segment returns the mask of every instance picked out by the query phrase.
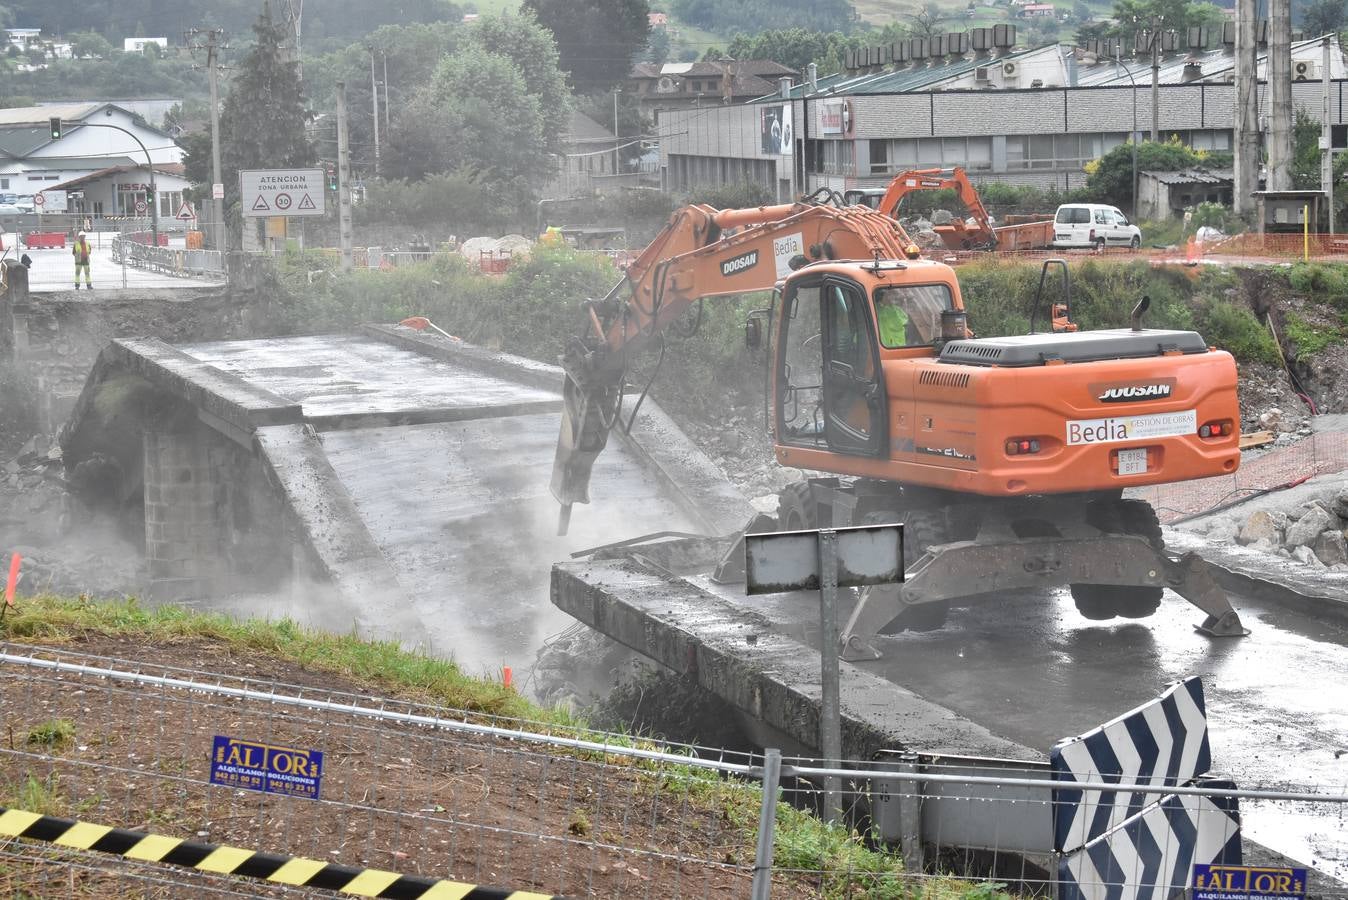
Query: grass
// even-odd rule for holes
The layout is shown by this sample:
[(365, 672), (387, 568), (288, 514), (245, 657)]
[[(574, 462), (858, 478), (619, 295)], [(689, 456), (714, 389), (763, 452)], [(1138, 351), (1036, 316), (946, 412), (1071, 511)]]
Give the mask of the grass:
[(1343, 328), (1312, 324), (1295, 313), (1289, 312), (1285, 319), (1285, 327), (1287, 342), (1292, 346), (1288, 349), (1294, 349), (1296, 362), (1304, 361), (1321, 352), (1331, 345), (1342, 341), (1346, 335)]
[[(108, 602), (41, 596), (22, 599), (0, 622), (0, 640), (47, 645), (68, 644), (94, 634), (136, 639), (159, 645), (198, 640), (222, 644), (232, 650), (255, 652), (335, 674), (407, 697), (462, 709), (572, 727), (582, 724), (563, 711), (543, 709), (497, 683), (466, 677), (454, 664), (404, 650), (391, 643), (306, 631), (290, 621), (241, 620), (169, 606), (147, 609), (133, 600)], [(825, 873), (821, 897), (908, 898), (919, 893), (896, 854), (872, 848), (863, 836), (824, 822), (783, 802), (777, 805), (776, 868)], [(649, 789), (719, 811), (742, 832), (743, 861), (751, 860), (762, 794), (758, 785), (729, 779), (700, 768), (638, 763)], [(0, 803), (45, 814), (74, 815), (55, 775), (42, 780), (29, 776), (16, 784), (0, 783)], [(999, 889), (950, 878), (924, 878), (920, 892), (925, 897), (991, 900)], [(75, 738), (75, 725), (67, 720), (50, 720), (29, 730), (27, 744), (57, 749)], [(592, 828), (584, 808), (572, 811), (569, 832), (584, 835)], [(609, 744), (640, 743), (639, 739), (603, 737)]]
[(502, 684), (474, 679), (462, 673), (455, 664), (403, 649), (393, 642), (371, 642), (349, 635), (332, 635), (306, 631), (290, 620), (237, 620), (219, 614), (194, 612), (175, 606), (145, 607), (132, 600), (106, 603), (42, 596), (24, 599), (0, 624), (0, 638), (17, 642), (56, 645), (72, 642), (89, 633), (141, 638), (148, 642), (169, 643), (195, 639), (214, 640), (235, 649), (263, 653), (309, 668), (391, 688), (409, 698), (483, 714), (571, 725), (569, 718), (558, 712), (541, 709)]
[(65, 719), (56, 719), (41, 723), (30, 730), (27, 735), (25, 741), (27, 745), (45, 748), (49, 751), (61, 751), (73, 743), (76, 731), (74, 723)]

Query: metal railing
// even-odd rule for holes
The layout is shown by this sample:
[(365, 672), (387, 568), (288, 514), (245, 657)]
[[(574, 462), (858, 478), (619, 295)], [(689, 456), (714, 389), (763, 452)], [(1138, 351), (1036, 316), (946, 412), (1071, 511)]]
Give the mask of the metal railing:
[[(1131, 794), (1154, 813), (1151, 859), (1113, 854), (1113, 871), (1088, 854), (1055, 852), (1055, 817), (1062, 804), (1046, 764), (897, 756), (825, 770), (812, 760), (653, 742), (362, 696), (331, 689), (332, 676), (311, 674), (308, 686), (142, 664), (77, 653), (0, 645), (0, 805), (196, 840), (338, 863), (578, 896), (652, 897), (870, 895), (967, 896), (971, 891), (1096, 896), (1121, 881), (1173, 887), (1190, 846), (1169, 816), (1202, 833), (1228, 826), (1236, 803), (1247, 835), (1291, 856), (1307, 840), (1329, 875), (1346, 879), (1345, 790), (1289, 785), (1236, 789), (1229, 785), (1083, 777), (1070, 786), (1093, 803)], [(168, 869), (25, 842), (0, 843), (0, 893), (13, 894), (49, 879), (54, 861), (73, 879), (113, 878), (127, 891), (145, 891), (152, 882), (180, 892), (257, 895), (236, 879)], [(210, 784), (211, 749), (218, 737), (322, 753), (321, 789), (314, 798)], [(780, 804), (818, 809), (825, 778), (841, 780), (848, 825), (800, 827), (801, 816)], [(901, 846), (905, 866), (862, 855), (856, 833)], [(1317, 896), (1348, 897), (1343, 887), (1315, 874)], [(186, 658), (211, 657), (208, 649), (187, 651)], [(303, 670), (287, 667), (287, 678), (306, 678)]]
[(115, 236), (112, 240), (112, 253), (114, 262), (137, 268), (185, 277), (225, 278), (225, 255), (219, 251), (159, 246), (151, 246), (148, 237), (142, 241), (139, 232)]

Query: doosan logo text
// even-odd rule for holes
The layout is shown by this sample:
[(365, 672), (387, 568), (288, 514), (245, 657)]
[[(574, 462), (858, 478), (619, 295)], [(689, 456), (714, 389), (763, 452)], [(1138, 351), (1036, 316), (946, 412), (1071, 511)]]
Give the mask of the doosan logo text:
[(757, 264), (758, 260), (758, 251), (754, 250), (725, 261), (721, 265), (721, 271), (723, 276), (729, 276), (748, 269)]
[(1102, 402), (1115, 402), (1140, 401), (1170, 398), (1172, 391), (1172, 385), (1163, 383), (1155, 384), (1110, 387), (1101, 392), (1098, 396), (1098, 400)]

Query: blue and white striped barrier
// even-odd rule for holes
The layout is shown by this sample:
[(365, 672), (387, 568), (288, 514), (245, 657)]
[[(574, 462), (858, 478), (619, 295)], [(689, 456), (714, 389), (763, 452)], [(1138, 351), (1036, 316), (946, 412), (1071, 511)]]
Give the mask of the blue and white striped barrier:
[[(1157, 698), (1083, 735), (1062, 741), (1050, 753), (1050, 765), (1056, 785), (1053, 792), (1054, 849), (1059, 852), (1073, 852), (1117, 827), (1166, 795), (1166, 788), (1185, 783), (1209, 771), (1211, 759), (1201, 679), (1191, 677), (1177, 683)], [(1155, 791), (1125, 791), (1081, 790), (1070, 787), (1071, 782), (1120, 782), (1139, 782), (1155, 786)]]

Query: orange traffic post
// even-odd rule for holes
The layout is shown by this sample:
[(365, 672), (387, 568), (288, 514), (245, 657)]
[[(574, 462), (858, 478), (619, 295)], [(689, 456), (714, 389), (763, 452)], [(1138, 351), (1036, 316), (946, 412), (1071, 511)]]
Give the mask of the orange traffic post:
[(1308, 215), (1309, 209), (1308, 205), (1303, 205), (1303, 260), (1309, 260), (1309, 219)]
[(21, 555), (17, 552), (12, 554), (5, 591), (5, 601), (6, 605), (12, 607), (19, 574), (21, 565)]
[(503, 666), (502, 669), (503, 685), (508, 688), (513, 688), (513, 674), (512, 667), (508, 666)]

